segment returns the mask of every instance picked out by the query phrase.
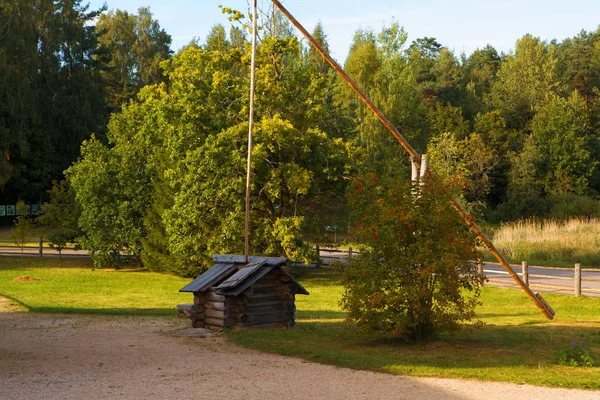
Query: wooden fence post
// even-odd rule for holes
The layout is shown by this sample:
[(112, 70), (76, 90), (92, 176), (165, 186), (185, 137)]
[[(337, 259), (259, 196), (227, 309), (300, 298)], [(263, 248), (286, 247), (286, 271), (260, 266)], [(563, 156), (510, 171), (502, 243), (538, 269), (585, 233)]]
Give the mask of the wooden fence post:
[(529, 286), (529, 279), (528, 266), (528, 262), (526, 261), (522, 261), (522, 279), (526, 286)]
[(314, 265), (318, 268), (322, 263), (322, 260), (320, 254), (320, 247), (317, 243), (316, 247), (316, 251), (317, 255), (316, 265)]
[(483, 260), (479, 260), (477, 264), (478, 275), (479, 275), (482, 280), (483, 283), (484, 281), (484, 265)]
[(43, 236), (40, 236), (39, 245), (39, 257), (43, 257)]
[(575, 267), (574, 288), (574, 293), (576, 297), (580, 297), (581, 295), (581, 264), (576, 262)]
[(351, 259), (353, 255), (353, 252), (352, 247), (349, 247), (349, 252), (348, 259)]

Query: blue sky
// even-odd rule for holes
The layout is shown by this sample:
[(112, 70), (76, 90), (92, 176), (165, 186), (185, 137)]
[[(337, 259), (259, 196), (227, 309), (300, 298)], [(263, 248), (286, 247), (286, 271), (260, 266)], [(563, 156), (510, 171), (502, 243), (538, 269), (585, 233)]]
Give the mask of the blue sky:
[[(396, 19), (409, 34), (409, 42), (423, 36), (434, 37), (445, 46), (454, 50), (457, 55), (463, 52), (467, 54), (489, 43), (499, 51), (508, 52), (513, 49), (516, 40), (527, 33), (549, 40), (555, 38), (559, 40), (576, 35), (582, 29), (595, 31), (600, 23), (600, 0), (561, 1), (553, 0), (467, 0), (460, 1), (420, 0), (286, 0), (282, 3), (310, 32), (319, 20), (324, 26), (333, 56), (340, 62), (344, 61), (354, 33), (359, 28), (371, 28), (376, 32)], [(177, 50), (195, 37), (203, 41), (211, 27), (217, 23), (230, 24), (220, 10), (219, 5), (244, 11), (248, 10), (248, 0), (106, 0), (108, 8), (126, 10), (135, 13), (139, 7), (149, 6), (154, 16), (173, 39), (173, 49)], [(88, 0), (93, 9), (101, 6), (105, 0)], [(259, 6), (267, 7), (271, 4), (269, 0), (258, 0)]]

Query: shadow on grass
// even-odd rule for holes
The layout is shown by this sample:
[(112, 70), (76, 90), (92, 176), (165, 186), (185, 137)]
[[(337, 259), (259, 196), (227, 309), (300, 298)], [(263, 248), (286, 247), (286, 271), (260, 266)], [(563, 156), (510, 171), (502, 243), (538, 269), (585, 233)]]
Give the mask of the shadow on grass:
[(348, 314), (344, 312), (328, 311), (321, 310), (309, 311), (304, 310), (302, 311), (297, 311), (296, 316), (297, 320), (304, 321), (309, 321), (313, 319), (320, 319), (318, 320), (327, 319), (337, 319), (335, 320), (345, 319)]
[[(482, 319), (500, 317), (530, 317), (532, 313), (528, 312), (523, 312), (519, 313), (477, 313), (477, 318)], [(537, 324), (537, 321), (533, 322)]]
[(600, 389), (600, 368), (578, 368), (558, 366), (556, 362), (560, 351), (569, 347), (572, 340), (583, 342), (598, 356), (600, 348), (600, 335), (597, 327), (540, 325), (514, 326), (485, 326), (472, 332), (460, 332), (454, 335), (440, 335), (437, 339), (427, 343), (409, 344), (396, 340), (368, 337), (357, 334), (354, 326), (340, 322), (319, 321), (312, 321), (301, 316), (295, 329), (241, 330), (230, 332), (230, 338), (234, 343), (263, 351), (298, 357), (312, 361), (344, 367), (403, 375), (431, 376), (499, 381), (561, 387)]
[(38, 307), (32, 306), (20, 301), (13, 297), (0, 293), (0, 296), (9, 300), (25, 311), (40, 313), (73, 314), (97, 314), (110, 315), (155, 316), (177, 316), (177, 311), (175, 307), (171, 308), (91, 308), (69, 307), (65, 306), (61, 307)]
[(147, 309), (141, 308), (83, 308), (61, 307), (28, 307), (30, 311), (40, 313), (80, 314), (89, 314), (116, 315), (149, 316), (176, 316), (177, 312), (175, 307), (171, 308), (151, 308)]

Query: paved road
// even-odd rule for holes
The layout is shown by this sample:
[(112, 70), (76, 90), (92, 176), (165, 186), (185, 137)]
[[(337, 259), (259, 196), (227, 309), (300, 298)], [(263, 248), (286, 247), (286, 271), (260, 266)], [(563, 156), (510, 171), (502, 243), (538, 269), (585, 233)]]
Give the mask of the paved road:
[[(574, 269), (530, 266), (529, 269), (529, 284), (532, 290), (543, 292), (550, 292), (564, 294), (574, 294)], [(503, 267), (497, 264), (485, 264), (484, 271), (489, 280), (489, 284), (496, 286), (509, 287), (513, 287), (517, 285), (512, 277), (505, 271)], [(582, 269), (582, 288), (581, 286), (582, 295), (589, 297), (600, 297), (600, 270), (596, 270)], [(513, 270), (521, 276), (522, 267), (514, 265)]]
[[(547, 267), (529, 266), (529, 283), (530, 287), (533, 291), (548, 292), (574, 295), (574, 269), (564, 268)], [(489, 263), (484, 266), (485, 274), (489, 280), (487, 284), (500, 287), (519, 287), (514, 280), (504, 269), (500, 264)], [(600, 270), (582, 269), (582, 295), (589, 297), (600, 297)], [(324, 260), (325, 265), (332, 261), (343, 259), (348, 256), (348, 251), (330, 251), (326, 249), (322, 249), (320, 253)], [(513, 269), (520, 277), (522, 269), (521, 265), (513, 265)]]

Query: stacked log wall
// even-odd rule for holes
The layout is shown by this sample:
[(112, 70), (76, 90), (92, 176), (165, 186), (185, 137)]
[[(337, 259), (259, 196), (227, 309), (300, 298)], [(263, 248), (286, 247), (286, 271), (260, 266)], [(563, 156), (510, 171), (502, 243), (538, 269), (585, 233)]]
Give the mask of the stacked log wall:
[(295, 325), (295, 314), (296, 308), (295, 303), (296, 285), (292, 283), (288, 276), (279, 269), (275, 268), (245, 291), (238, 296), (228, 296), (217, 294), (217, 289), (213, 287), (203, 293), (195, 293), (192, 321), (194, 327), (205, 327), (217, 330), (236, 326), (257, 327), (272, 327), (285, 326), (290, 327)]
[(206, 303), (205, 296), (201, 293), (194, 293), (194, 303), (192, 307), (192, 314), (190, 317), (192, 322), (192, 326), (197, 328), (201, 328), (205, 327), (204, 322), (206, 310), (205, 303)]
[(205, 299), (203, 317), (203, 323), (205, 327), (218, 330), (224, 328), (232, 327), (237, 325), (241, 325), (241, 315), (245, 314), (246, 306), (245, 298), (241, 296), (236, 297), (220, 295), (216, 293), (216, 288), (210, 288), (203, 296)]
[(289, 278), (277, 268), (270, 272), (252, 286), (248, 291), (247, 309), (242, 321), (244, 326), (261, 327), (294, 326), (295, 322), (295, 299), (294, 286), (289, 283)]

